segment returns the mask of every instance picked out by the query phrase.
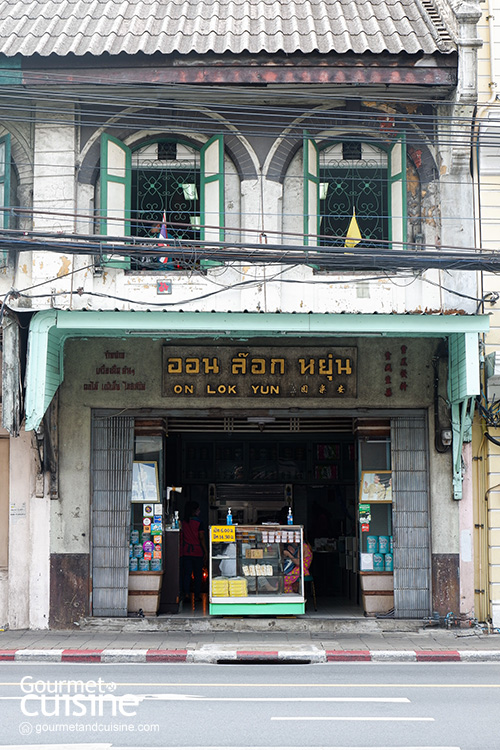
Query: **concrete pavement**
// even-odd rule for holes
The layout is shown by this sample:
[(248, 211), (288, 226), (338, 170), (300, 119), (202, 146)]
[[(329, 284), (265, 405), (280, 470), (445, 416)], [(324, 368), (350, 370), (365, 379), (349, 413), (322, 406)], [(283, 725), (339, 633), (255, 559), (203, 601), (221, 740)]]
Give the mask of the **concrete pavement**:
[(284, 632), (238, 632), (230, 631), (188, 632), (101, 630), (42, 631), (28, 630), (7, 630), (0, 633), (0, 661), (33, 662), (169, 662), (214, 663), (239, 661), (294, 662), (314, 663), (348, 661), (475, 661), (500, 661), (500, 633), (484, 633), (478, 629), (421, 629), (415, 632), (399, 632), (395, 630), (376, 632), (362, 632), (362, 626), (358, 632), (324, 634)]

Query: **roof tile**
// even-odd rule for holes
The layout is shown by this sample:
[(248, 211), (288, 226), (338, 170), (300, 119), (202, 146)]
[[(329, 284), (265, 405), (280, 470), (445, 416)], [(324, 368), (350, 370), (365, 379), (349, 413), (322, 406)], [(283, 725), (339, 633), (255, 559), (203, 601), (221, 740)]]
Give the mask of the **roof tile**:
[(425, 0), (425, 5), (417, 0), (149, 0), (4, 0), (0, 5), (0, 51), (7, 55), (65, 55), (71, 52), (78, 56), (143, 52), (147, 54), (162, 53), (259, 53), (329, 52), (418, 53), (450, 52), (455, 48), (443, 24), (436, 22), (440, 15), (432, 4), (432, 19), (426, 8), (433, 0)]

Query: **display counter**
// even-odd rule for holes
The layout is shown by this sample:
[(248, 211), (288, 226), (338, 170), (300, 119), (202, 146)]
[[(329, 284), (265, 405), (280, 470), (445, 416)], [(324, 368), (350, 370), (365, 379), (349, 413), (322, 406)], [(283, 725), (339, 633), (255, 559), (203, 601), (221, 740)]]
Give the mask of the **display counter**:
[[(209, 572), (210, 615), (278, 615), (303, 614), (305, 610), (303, 571), (303, 527), (296, 525), (281, 526), (275, 525), (235, 525), (231, 526), (210, 526)], [(300, 559), (297, 579), (292, 582), (289, 568), (294, 568), (289, 559), (288, 551)]]

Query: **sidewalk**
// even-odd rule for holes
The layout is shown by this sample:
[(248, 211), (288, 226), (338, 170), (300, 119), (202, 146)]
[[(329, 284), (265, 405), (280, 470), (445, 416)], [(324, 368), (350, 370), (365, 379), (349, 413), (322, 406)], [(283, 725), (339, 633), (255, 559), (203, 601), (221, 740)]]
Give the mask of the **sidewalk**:
[(500, 634), (479, 634), (472, 630), (427, 629), (415, 632), (349, 633), (328, 634), (287, 633), (216, 632), (198, 633), (182, 632), (64, 631), (11, 630), (0, 632), (0, 661), (33, 662), (95, 662), (108, 663), (131, 662), (166, 662), (213, 663), (232, 661), (308, 662), (313, 663), (348, 661), (409, 661), (500, 662)]

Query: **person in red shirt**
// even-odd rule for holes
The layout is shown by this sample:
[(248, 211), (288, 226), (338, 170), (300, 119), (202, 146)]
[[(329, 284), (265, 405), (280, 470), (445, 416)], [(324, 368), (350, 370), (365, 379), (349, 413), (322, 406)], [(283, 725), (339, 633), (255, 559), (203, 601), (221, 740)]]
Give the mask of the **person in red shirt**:
[(184, 601), (190, 601), (191, 580), (194, 576), (194, 594), (197, 601), (201, 600), (201, 589), (203, 574), (203, 564), (207, 562), (208, 556), (205, 538), (205, 531), (200, 517), (200, 505), (194, 501), (188, 501), (185, 507), (183, 520), (181, 526), (181, 572), (182, 594)]

